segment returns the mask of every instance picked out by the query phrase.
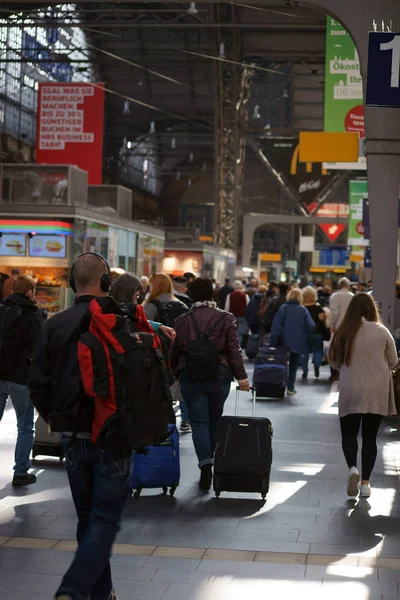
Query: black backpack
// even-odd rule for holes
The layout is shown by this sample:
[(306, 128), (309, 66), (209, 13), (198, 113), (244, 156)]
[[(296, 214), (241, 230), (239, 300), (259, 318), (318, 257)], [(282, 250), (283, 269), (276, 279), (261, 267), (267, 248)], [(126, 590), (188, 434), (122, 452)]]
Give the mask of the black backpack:
[(116, 450), (128, 456), (134, 448), (139, 451), (145, 446), (156, 444), (168, 437), (168, 425), (174, 417), (172, 409), (172, 400), (165, 361), (161, 350), (153, 334), (138, 331), (130, 314), (124, 313), (116, 302), (109, 297), (93, 299), (90, 304), (90, 314), (85, 316), (81, 324), (81, 330), (78, 345), (78, 357), (81, 377), (86, 395), (94, 400), (94, 418), (92, 424), (92, 441), (105, 450)]
[(198, 339), (189, 341), (185, 355), (186, 361), (185, 374), (189, 380), (204, 380), (217, 378), (219, 374), (219, 367), (220, 363), (218, 353), (217, 345), (210, 338), (220, 323), (225, 317), (225, 313), (217, 320), (208, 332), (204, 333), (200, 332), (193, 311), (189, 314), (193, 321)]
[(176, 320), (180, 315), (186, 314), (189, 310), (187, 306), (181, 302), (176, 300), (172, 300), (165, 303), (163, 303), (156, 299), (149, 301), (156, 306), (158, 311), (158, 320), (164, 325), (173, 328)]
[(6, 362), (12, 355), (15, 349), (19, 347), (20, 341), (15, 336), (14, 324), (22, 315), (22, 310), (20, 306), (16, 305), (8, 305), (0, 304), (0, 363)]

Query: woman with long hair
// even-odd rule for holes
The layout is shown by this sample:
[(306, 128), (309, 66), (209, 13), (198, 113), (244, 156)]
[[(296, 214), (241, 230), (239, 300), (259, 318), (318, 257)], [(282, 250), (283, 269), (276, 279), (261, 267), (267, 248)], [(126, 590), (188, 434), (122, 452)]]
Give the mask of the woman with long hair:
[(307, 336), (312, 333), (315, 328), (315, 324), (308, 311), (303, 305), (303, 299), (301, 291), (295, 288), (287, 294), (287, 302), (280, 307), (273, 320), (270, 339), (270, 346), (284, 346), (290, 351), (288, 382), (288, 389), (287, 394), (292, 395), (296, 394), (295, 385), (297, 371), (300, 357), (306, 351)]
[(161, 323), (154, 321), (148, 321), (147, 317), (143, 308), (138, 303), (142, 288), (142, 284), (136, 276), (130, 273), (124, 273), (114, 280), (109, 294), (118, 302), (126, 307), (129, 311), (135, 315), (139, 322), (144, 323), (148, 322), (156, 334), (161, 332), (169, 339), (173, 340), (175, 337), (175, 333), (173, 329), (162, 325)]
[[(144, 310), (148, 319), (159, 321), (164, 325), (175, 328), (175, 320), (190, 311), (186, 305), (175, 296), (172, 279), (166, 273), (156, 273), (151, 276), (149, 281), (150, 287), (150, 292), (143, 305)], [(175, 400), (179, 401), (181, 410), (181, 420), (180, 433), (192, 433), (188, 412), (180, 391), (180, 384), (176, 382), (173, 388), (172, 393)]]
[[(150, 292), (143, 306), (148, 319), (161, 321), (162, 322), (170, 316), (170, 322), (164, 323), (172, 326), (175, 318), (188, 310), (186, 306), (175, 297), (174, 292), (172, 279), (165, 273), (155, 273), (149, 278), (150, 288)], [(168, 305), (167, 311), (162, 309)]]
[[(329, 357), (332, 366), (340, 371), (339, 400), (339, 411), (342, 439), (342, 447), (349, 471), (347, 494), (352, 497), (356, 496), (369, 497), (371, 493), (369, 480), (376, 460), (377, 452), (376, 440), (382, 417), (396, 414), (395, 400), (391, 370), (398, 364), (398, 360), (395, 343), (388, 329), (381, 324), (377, 308), (371, 296), (365, 293), (361, 293), (352, 299), (342, 322), (335, 334), (330, 348)], [(361, 479), (357, 466), (358, 443), (357, 439), (361, 423), (362, 427)]]
[(315, 324), (315, 328), (313, 332), (307, 336), (306, 345), (306, 350), (302, 355), (301, 361), (303, 370), (303, 378), (306, 379), (308, 375), (308, 369), (309, 355), (312, 353), (315, 377), (319, 379), (320, 371), (320, 367), (323, 360), (323, 344), (326, 318), (324, 310), (317, 300), (318, 299), (316, 289), (311, 286), (307, 286), (302, 291), (304, 305), (308, 311)]

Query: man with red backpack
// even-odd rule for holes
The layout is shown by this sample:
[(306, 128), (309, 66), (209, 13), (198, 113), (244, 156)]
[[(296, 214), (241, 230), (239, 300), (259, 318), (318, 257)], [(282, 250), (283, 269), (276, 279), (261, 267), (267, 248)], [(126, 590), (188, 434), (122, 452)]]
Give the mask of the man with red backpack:
[(113, 589), (109, 559), (129, 491), (132, 448), (158, 442), (168, 430), (168, 382), (164, 380), (163, 359), (156, 337), (150, 333), (142, 333), (137, 319), (108, 295), (111, 284), (110, 267), (101, 256), (89, 253), (81, 256), (74, 262), (69, 283), (77, 295), (73, 306), (57, 314), (44, 325), (33, 358), (29, 388), (34, 405), (53, 431), (61, 432), (71, 490), (78, 517), (78, 551), (56, 594), (58, 600), (117, 600)]

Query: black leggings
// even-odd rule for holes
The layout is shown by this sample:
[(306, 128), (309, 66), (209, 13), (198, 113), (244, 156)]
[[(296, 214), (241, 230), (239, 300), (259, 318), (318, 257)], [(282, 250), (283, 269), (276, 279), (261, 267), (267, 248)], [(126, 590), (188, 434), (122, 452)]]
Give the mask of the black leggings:
[(342, 435), (342, 448), (349, 468), (357, 466), (358, 443), (357, 438), (359, 432), (361, 421), (362, 423), (362, 480), (369, 481), (376, 460), (377, 452), (377, 445), (376, 440), (378, 432), (382, 419), (382, 415), (373, 414), (369, 413), (365, 414), (356, 413), (340, 418), (341, 431)]

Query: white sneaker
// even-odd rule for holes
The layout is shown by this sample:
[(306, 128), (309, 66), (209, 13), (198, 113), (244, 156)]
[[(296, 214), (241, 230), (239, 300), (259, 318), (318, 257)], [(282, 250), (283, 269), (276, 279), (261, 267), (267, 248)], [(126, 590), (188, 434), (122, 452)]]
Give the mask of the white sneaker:
[(352, 467), (349, 471), (348, 483), (347, 490), (347, 495), (350, 497), (354, 497), (358, 496), (360, 489), (360, 476), (359, 472), (356, 467)]
[(362, 484), (360, 490), (360, 497), (368, 498), (371, 494), (371, 489), (370, 484)]
[(295, 390), (289, 390), (291, 391), (287, 391), (287, 395), (289, 396), (296, 395), (297, 393), (297, 391)]

